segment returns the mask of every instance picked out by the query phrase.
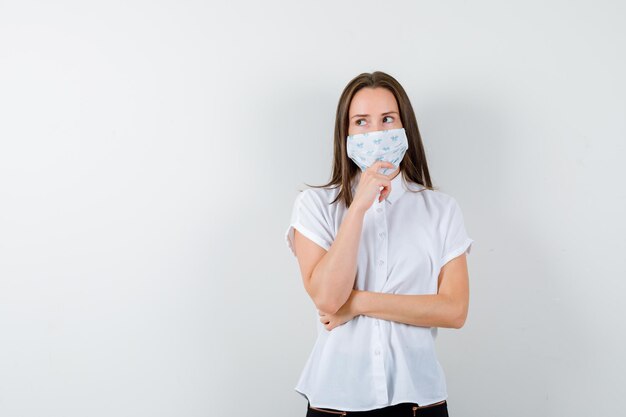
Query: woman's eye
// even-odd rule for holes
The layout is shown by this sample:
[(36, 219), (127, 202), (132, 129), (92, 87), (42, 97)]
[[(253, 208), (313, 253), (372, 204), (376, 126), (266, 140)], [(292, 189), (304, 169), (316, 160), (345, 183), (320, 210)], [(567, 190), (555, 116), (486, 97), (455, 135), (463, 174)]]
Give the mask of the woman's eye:
[(359, 124), (360, 121), (364, 121), (366, 119), (357, 119), (355, 123), (357, 126), (361, 126), (363, 125)]
[(385, 116), (385, 118), (389, 118), (392, 119), (393, 122), (393, 117), (391, 116)]

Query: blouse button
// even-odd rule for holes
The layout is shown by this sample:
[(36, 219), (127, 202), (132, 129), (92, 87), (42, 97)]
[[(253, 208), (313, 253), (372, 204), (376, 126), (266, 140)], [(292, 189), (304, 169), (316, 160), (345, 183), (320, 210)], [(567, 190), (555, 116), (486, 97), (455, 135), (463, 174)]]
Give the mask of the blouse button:
[(375, 355), (379, 355), (380, 354), (380, 350), (378, 349), (375, 350)]
[(383, 266), (382, 265), (384, 264), (384, 260), (379, 260), (379, 265)]
[(380, 232), (379, 235), (379, 237), (383, 238), (385, 235), (385, 233), (384, 232)]
[(379, 213), (382, 212), (382, 208), (378, 207), (380, 208), (378, 208), (375, 210)]

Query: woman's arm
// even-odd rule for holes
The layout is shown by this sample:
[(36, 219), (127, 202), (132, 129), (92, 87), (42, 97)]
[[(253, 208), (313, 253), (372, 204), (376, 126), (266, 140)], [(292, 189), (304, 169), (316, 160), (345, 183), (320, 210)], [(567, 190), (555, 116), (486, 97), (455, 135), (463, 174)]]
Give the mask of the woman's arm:
[(296, 230), (294, 240), (304, 282), (305, 288), (319, 310), (334, 314), (344, 305), (351, 295), (357, 272), (357, 258), (363, 222), (366, 210), (352, 204), (348, 209), (330, 249), (326, 251), (305, 237)]
[(450, 261), (441, 269), (438, 285), (438, 293), (425, 295), (379, 293), (367, 291), (353, 290), (350, 306), (355, 316), (359, 314), (418, 326), (433, 327), (461, 328), (464, 324), (466, 319), (469, 305), (469, 282), (466, 255), (462, 254)]

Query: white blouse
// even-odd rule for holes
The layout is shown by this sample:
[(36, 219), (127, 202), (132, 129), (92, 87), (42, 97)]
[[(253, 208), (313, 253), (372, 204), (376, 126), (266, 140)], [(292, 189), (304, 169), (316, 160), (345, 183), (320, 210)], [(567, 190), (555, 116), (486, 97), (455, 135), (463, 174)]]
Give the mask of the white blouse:
[[(329, 331), (322, 325), (316, 309), (317, 339), (295, 388), (314, 407), (331, 408), (352, 411), (362, 411), (408, 402), (426, 405), (448, 399), (444, 373), (435, 353), (436, 327), (423, 327), (361, 315)], [(456, 200), (445, 192), (430, 190), (416, 183), (406, 184), (401, 171), (391, 182), (391, 194), (379, 204), (377, 197), (364, 216), (357, 260), (357, 275), (353, 288), (367, 291), (400, 294), (436, 294), (439, 274), (442, 266), (452, 259), (464, 253), (469, 254), (473, 240), (467, 235), (461, 210)], [(327, 251), (332, 244), (347, 210), (342, 200), (329, 205), (339, 192), (339, 188), (309, 188), (299, 193), (295, 200), (291, 220), (285, 236), (287, 244), (295, 257), (294, 228)], [(358, 183), (360, 172), (351, 185), (354, 192)], [(405, 187), (423, 192), (406, 191)]]

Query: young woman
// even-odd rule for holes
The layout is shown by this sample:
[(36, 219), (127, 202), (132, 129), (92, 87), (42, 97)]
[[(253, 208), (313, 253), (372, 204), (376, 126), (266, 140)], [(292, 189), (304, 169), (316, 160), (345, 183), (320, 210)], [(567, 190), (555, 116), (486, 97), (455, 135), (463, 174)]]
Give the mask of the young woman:
[(307, 401), (307, 416), (448, 416), (446, 378), (434, 350), (438, 327), (461, 329), (465, 321), (469, 302), (469, 281), (466, 257), (474, 240), (467, 235), (461, 210), (455, 198), (433, 188), (414, 111), (404, 89), (393, 77), (382, 72), (363, 73), (351, 80), (340, 97), (336, 115), (332, 177), (328, 184), (305, 189), (295, 199), (290, 225), (285, 236), (288, 246), (297, 258), (305, 288), (318, 310), (319, 318), (317, 340), (295, 388)]

